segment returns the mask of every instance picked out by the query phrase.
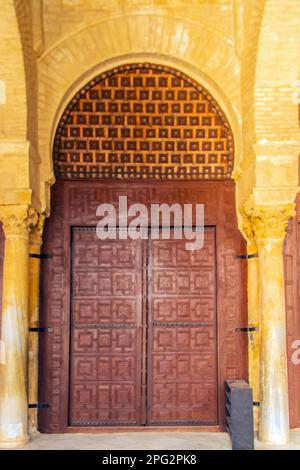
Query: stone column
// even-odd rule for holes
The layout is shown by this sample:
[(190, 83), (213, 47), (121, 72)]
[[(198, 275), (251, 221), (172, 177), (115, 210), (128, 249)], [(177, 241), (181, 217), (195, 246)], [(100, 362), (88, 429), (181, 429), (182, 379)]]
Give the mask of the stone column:
[[(249, 371), (249, 382), (253, 392), (253, 401), (259, 403), (260, 401), (259, 358), (259, 349), (260, 341), (259, 337), (260, 333), (259, 310), (259, 298), (258, 294), (259, 290), (258, 271), (258, 257), (248, 258), (248, 281), (247, 285), (248, 303), (248, 325), (257, 329), (253, 332), (249, 332), (248, 337)], [(255, 405), (253, 409), (254, 421), (254, 429), (258, 431), (259, 415), (259, 407)], [(258, 250), (256, 244), (248, 243), (247, 246), (247, 251), (248, 255), (256, 255)]]
[[(249, 258), (247, 262), (247, 286), (248, 308), (248, 326), (255, 327), (256, 331), (248, 333), (248, 359), (249, 383), (252, 389), (254, 402), (260, 402), (259, 358), (259, 347), (260, 343), (259, 338), (259, 299), (258, 294), (259, 290), (258, 271), (258, 249), (255, 240), (251, 224), (251, 220), (244, 212), (242, 220), (242, 232), (247, 242), (247, 254)], [(258, 431), (259, 417), (259, 406), (253, 406), (254, 426), (255, 431)]]
[[(29, 327), (36, 328), (39, 326), (39, 300), (40, 260), (36, 257), (29, 257), (29, 309), (28, 313), (29, 321)], [(29, 333), (28, 344), (28, 403), (38, 403), (38, 349), (39, 337), (38, 333), (33, 332)], [(43, 226), (45, 217), (44, 215), (40, 215), (36, 226), (31, 231), (29, 237), (29, 253), (39, 255), (41, 251)], [(33, 408), (28, 410), (28, 422), (29, 434), (32, 435), (38, 432), (37, 427), (37, 409)]]
[(285, 236), (285, 231), (289, 218), (294, 214), (294, 204), (288, 204), (280, 206), (254, 206), (250, 211), (251, 221), (258, 249), (259, 309), (260, 337), (260, 401), (259, 440), (275, 444), (287, 443), (289, 436), (289, 414), (286, 339), (286, 323), (284, 277), (283, 252), (283, 243)]
[(25, 204), (16, 206), (7, 206), (0, 208), (0, 220), (2, 221), (5, 237), (3, 276), (2, 316), (1, 321), (0, 390), (0, 447), (9, 448), (25, 444), (28, 439), (28, 410), (27, 387), (27, 349), (28, 327), (28, 240), (30, 225), (36, 223), (36, 212)]

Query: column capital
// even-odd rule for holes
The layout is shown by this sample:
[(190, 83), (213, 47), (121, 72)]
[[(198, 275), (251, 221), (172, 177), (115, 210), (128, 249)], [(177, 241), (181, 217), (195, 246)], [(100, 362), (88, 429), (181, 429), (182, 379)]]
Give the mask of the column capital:
[(9, 205), (5, 206), (0, 206), (0, 221), (2, 222), (5, 235), (6, 238), (28, 238), (30, 229), (36, 225), (38, 220), (38, 215), (37, 211), (33, 208), (27, 205)]
[(42, 243), (42, 237), (45, 219), (45, 215), (43, 214), (37, 214), (37, 220), (36, 224), (31, 227), (30, 236), (30, 243), (32, 244), (41, 245)]
[(270, 239), (270, 238), (283, 240), (285, 236), (287, 226), (290, 218), (295, 215), (295, 204), (293, 203), (270, 205), (259, 205), (255, 204), (251, 201), (247, 201), (244, 207), (245, 217), (249, 222), (250, 226), (248, 229), (251, 233), (257, 242), (263, 239)]
[(255, 246), (256, 244), (255, 240), (255, 236), (252, 225), (251, 220), (251, 218), (248, 213), (244, 210), (243, 210), (241, 214), (242, 217), (242, 221), (240, 229), (247, 242), (248, 247), (249, 246)]

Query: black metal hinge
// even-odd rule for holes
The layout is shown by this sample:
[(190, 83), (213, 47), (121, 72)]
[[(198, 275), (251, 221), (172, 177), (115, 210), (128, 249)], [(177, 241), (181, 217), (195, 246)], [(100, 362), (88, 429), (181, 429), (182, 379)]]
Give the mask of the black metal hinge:
[(252, 253), (254, 254), (241, 255), (237, 256), (237, 258), (242, 260), (246, 260), (254, 258), (257, 258), (258, 257), (258, 253)]
[(43, 327), (30, 327), (29, 330), (29, 332), (49, 332), (49, 333), (53, 332), (53, 328), (49, 327), (51, 328)]
[(49, 259), (53, 258), (53, 254), (49, 253), (50, 254), (47, 254), (29, 253), (29, 257), (31, 258), (44, 259)]
[(253, 404), (253, 406), (255, 406), (259, 407), (260, 406), (260, 402), (256, 401), (254, 401)]
[(28, 408), (33, 409), (33, 408), (38, 409), (49, 408), (49, 404), (45, 403), (34, 403), (32, 404), (28, 404)]
[(249, 327), (239, 327), (235, 329), (235, 331), (240, 332), (252, 332), (257, 331), (259, 330), (255, 327), (251, 326)]

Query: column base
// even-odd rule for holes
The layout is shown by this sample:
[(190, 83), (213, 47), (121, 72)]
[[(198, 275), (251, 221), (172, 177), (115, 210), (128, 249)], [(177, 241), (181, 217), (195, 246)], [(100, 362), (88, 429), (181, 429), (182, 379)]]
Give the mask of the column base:
[(263, 444), (269, 446), (277, 446), (284, 445), (288, 444), (289, 440), (290, 440), (289, 437), (284, 439), (270, 439), (260, 438), (258, 435), (258, 440)]
[(0, 437), (0, 449), (11, 449), (23, 447), (28, 443), (30, 439), (28, 435), (25, 436), (21, 438), (12, 440), (8, 439), (9, 440), (2, 440)]

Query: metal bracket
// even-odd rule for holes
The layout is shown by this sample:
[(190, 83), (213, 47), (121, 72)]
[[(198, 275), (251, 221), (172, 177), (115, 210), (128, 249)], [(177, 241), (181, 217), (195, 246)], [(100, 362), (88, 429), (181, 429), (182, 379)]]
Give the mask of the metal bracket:
[(39, 332), (37, 333), (44, 332), (49, 332), (49, 333), (53, 332), (53, 328), (49, 327), (51, 328), (43, 327), (30, 327), (29, 330), (29, 332)]
[(260, 406), (260, 402), (254, 401), (253, 404), (253, 406), (255, 406), (259, 407)]
[(258, 257), (258, 253), (254, 253), (254, 254), (241, 255), (237, 256), (237, 258), (242, 260), (246, 260), (254, 258), (257, 258)]
[(234, 330), (237, 332), (252, 332), (257, 331), (259, 330), (255, 327), (250, 326), (252, 327), (239, 327)]
[(29, 256), (30, 258), (45, 259), (49, 259), (53, 258), (53, 254), (52, 253), (46, 254), (30, 253), (29, 252)]
[(33, 409), (33, 408), (38, 409), (49, 408), (49, 404), (45, 403), (34, 403), (32, 404), (28, 404), (28, 408)]

